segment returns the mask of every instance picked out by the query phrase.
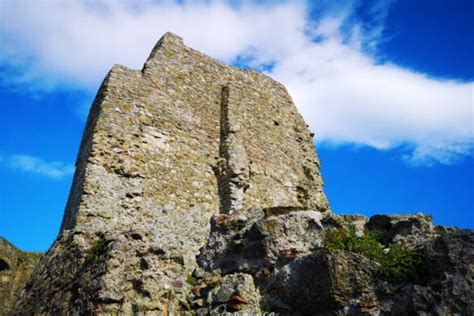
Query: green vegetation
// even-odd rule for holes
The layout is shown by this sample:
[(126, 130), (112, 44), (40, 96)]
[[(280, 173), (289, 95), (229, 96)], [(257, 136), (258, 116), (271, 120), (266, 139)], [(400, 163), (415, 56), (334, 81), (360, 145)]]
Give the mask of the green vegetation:
[(384, 247), (380, 242), (377, 235), (370, 233), (365, 233), (362, 237), (358, 237), (354, 229), (348, 230), (343, 228), (339, 228), (328, 231), (323, 245), (330, 251), (339, 250), (345, 250), (361, 254), (369, 259), (377, 262), (381, 261), (384, 255), (383, 251)]
[(408, 247), (403, 243), (392, 244), (389, 252), (385, 255), (385, 259), (383, 262), (381, 273), (382, 278), (393, 283), (401, 283), (416, 280), (420, 275), (420, 273), (425, 265), (425, 261), (421, 253)]
[(190, 275), (189, 274), (186, 280), (186, 284), (187, 283), (192, 286), (195, 286), (197, 284), (197, 280), (194, 276)]
[(88, 248), (87, 254), (88, 258), (94, 260), (98, 259), (101, 253), (102, 253), (105, 251), (106, 243), (104, 239), (101, 238), (94, 241), (89, 249)]
[[(380, 233), (366, 232), (361, 236), (358, 237), (354, 229), (347, 230), (343, 228), (339, 228), (328, 231), (324, 243), (325, 248), (332, 252), (336, 250), (345, 250), (361, 254), (367, 258), (380, 264), (380, 276), (382, 279), (395, 284), (414, 281), (419, 275), (425, 263), (422, 255), (417, 251), (409, 248), (403, 243), (396, 243), (390, 245), (386, 236)], [(389, 252), (383, 251), (389, 246)]]

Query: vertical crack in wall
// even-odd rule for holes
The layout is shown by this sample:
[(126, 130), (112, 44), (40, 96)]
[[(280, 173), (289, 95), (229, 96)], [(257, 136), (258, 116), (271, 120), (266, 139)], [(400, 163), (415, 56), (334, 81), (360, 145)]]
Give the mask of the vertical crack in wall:
[(233, 113), (234, 108), (238, 106), (237, 102), (238, 98), (237, 88), (228, 84), (222, 88), (221, 92), (220, 121), (220, 137), (219, 158), (216, 169), (216, 173), (220, 203), (220, 213), (229, 214), (237, 213), (244, 209), (244, 202), (245, 192), (248, 187), (248, 162), (245, 148), (239, 134), (241, 127), (236, 116)]

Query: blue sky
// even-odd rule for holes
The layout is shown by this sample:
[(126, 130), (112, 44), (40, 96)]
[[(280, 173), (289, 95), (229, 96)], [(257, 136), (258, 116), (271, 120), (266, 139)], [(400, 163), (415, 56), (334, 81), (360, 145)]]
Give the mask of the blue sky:
[(157, 40), (166, 30), (182, 35), (186, 44), (228, 63), (265, 72), (285, 84), (302, 114), (314, 132), (329, 200), (335, 212), (366, 214), (427, 212), (433, 214), (435, 223), (474, 229), (474, 111), (473, 107), (474, 51), (474, 3), (469, 0), (329, 1), (147, 1), (5, 1), (0, 1), (0, 102), (2, 111), (0, 125), (0, 234), (24, 250), (46, 250), (57, 235), (72, 179), (73, 167), (89, 106), (102, 79), (113, 64), (118, 63), (136, 69), (140, 68)]

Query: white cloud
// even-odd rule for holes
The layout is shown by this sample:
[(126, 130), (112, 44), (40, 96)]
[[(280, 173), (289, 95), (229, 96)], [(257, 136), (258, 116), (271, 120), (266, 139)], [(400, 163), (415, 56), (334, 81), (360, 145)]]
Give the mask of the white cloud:
[(9, 168), (27, 173), (36, 175), (43, 176), (55, 179), (61, 179), (74, 173), (74, 166), (72, 165), (57, 161), (49, 162), (45, 161), (40, 158), (28, 155), (18, 155), (17, 154), (4, 157), (0, 160), (2, 164)]
[(278, 54), (282, 54), (290, 47), (296, 45), (304, 36), (301, 31), (305, 24), (305, 6), (297, 2), (272, 5), (266, 4), (257, 5), (245, 4), (237, 8), (219, 1), (190, 1), (181, 6), (170, 1), (155, 3), (151, 1), (108, 1), (97, 3), (79, 0), (75, 1), (29, 1), (3, 2), (1, 41), (4, 48), (2, 62), (14, 67), (27, 70), (20, 75), (8, 79), (18, 82), (31, 82), (39, 80), (49, 88), (56, 84), (66, 84), (81, 85), (90, 89), (95, 89), (112, 65), (118, 63), (134, 68), (141, 68), (158, 38), (167, 31), (171, 31), (184, 37), (188, 45), (228, 62), (232, 61), (237, 55), (255, 47), (268, 49), (258, 51), (262, 59), (274, 58)]
[(230, 63), (239, 56), (247, 57), (253, 67), (273, 63), (274, 67), (269, 74), (286, 85), (303, 115), (316, 133), (317, 141), (338, 144), (352, 143), (386, 149), (408, 144), (414, 150), (403, 158), (412, 164), (452, 163), (466, 155), (471, 155), (474, 142), (473, 83), (433, 78), (392, 64), (377, 64), (374, 58), (377, 43), (381, 41), (384, 20), (389, 8), (383, 1), (369, 8), (372, 22), (369, 26), (355, 19), (352, 13), (358, 2), (349, 0), (336, 6), (330, 1), (320, 8), (319, 21), (308, 21), (308, 9), (303, 1), (256, 3), (248, 1), (233, 6), (221, 1), (185, 1), (181, 6), (171, 1), (125, 1), (95, 2), (77, 0), (73, 1), (32, 1), (2, 2), (1, 45), (4, 49), (0, 61), (5, 66), (17, 71), (16, 75), (10, 72), (6, 84), (17, 85), (22, 82), (37, 89), (52, 89), (56, 87), (74, 87), (94, 91), (112, 64), (119, 63), (137, 69), (141, 67), (158, 38), (167, 30), (182, 35), (187, 45)]

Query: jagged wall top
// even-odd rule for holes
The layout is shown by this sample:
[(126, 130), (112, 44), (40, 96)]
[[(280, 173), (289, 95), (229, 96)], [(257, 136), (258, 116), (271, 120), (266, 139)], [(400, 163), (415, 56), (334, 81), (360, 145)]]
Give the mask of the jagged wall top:
[(172, 46), (176, 48), (179, 47), (184, 47), (184, 43), (183, 38), (171, 32), (167, 32), (161, 37), (152, 50), (147, 60), (153, 59), (157, 54), (158, 49), (162, 46), (172, 47)]

